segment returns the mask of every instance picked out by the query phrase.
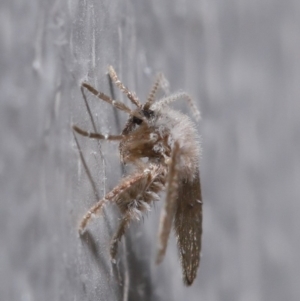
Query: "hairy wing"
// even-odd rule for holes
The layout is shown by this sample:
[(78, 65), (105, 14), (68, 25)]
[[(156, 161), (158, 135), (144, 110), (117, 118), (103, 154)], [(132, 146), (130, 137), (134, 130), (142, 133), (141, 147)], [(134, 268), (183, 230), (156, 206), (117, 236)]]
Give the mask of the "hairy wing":
[(199, 171), (192, 182), (182, 182), (179, 188), (178, 201), (175, 217), (175, 228), (183, 272), (183, 279), (186, 285), (191, 285), (196, 277), (198, 268), (200, 261), (201, 242), (202, 230), (202, 200)]

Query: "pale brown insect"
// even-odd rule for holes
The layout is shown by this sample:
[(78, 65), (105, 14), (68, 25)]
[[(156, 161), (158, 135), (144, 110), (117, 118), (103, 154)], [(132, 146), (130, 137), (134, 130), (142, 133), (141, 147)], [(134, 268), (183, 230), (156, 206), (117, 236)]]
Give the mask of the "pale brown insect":
[(113, 68), (109, 66), (109, 75), (118, 88), (124, 93), (136, 108), (132, 110), (123, 103), (115, 100), (95, 89), (87, 83), (83, 83), (82, 87), (88, 90), (97, 97), (112, 105), (116, 108), (129, 114), (129, 118), (123, 130), (121, 135), (105, 135), (85, 131), (76, 126), (72, 126), (74, 130), (81, 135), (96, 139), (115, 140), (120, 141), (119, 146), (121, 160), (122, 164), (133, 164), (134, 172), (121, 180), (119, 184), (102, 199), (95, 204), (82, 218), (78, 231), (82, 233), (94, 214), (99, 213), (108, 202), (115, 202), (119, 208), (123, 216), (119, 226), (111, 241), (110, 254), (112, 259), (116, 258), (118, 244), (132, 220), (139, 220), (143, 213), (150, 210), (150, 205), (159, 199), (158, 194), (165, 189), (166, 193), (165, 203), (161, 213), (158, 235), (158, 250), (156, 262), (160, 263), (164, 257), (171, 228), (174, 224), (183, 272), (183, 280), (186, 285), (191, 285), (195, 279), (200, 260), (202, 228), (202, 201), (199, 171), (199, 154), (200, 150), (199, 139), (193, 122), (185, 115), (172, 109), (168, 105), (176, 100), (187, 99), (197, 119), (201, 116), (191, 98), (184, 91), (156, 100), (157, 90), (162, 87), (164, 80), (163, 74), (158, 75), (145, 104), (141, 104), (136, 95), (128, 90), (118, 78)]

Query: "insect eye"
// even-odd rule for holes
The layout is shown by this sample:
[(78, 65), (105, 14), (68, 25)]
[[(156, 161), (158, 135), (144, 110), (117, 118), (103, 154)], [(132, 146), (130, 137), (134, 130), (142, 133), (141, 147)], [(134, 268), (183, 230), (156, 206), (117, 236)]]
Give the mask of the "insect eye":
[(133, 123), (139, 125), (143, 122), (143, 120), (138, 118), (134, 116), (133, 117)]
[(154, 116), (154, 111), (147, 109), (149, 110), (142, 110), (143, 113), (145, 117), (149, 119), (150, 118)]

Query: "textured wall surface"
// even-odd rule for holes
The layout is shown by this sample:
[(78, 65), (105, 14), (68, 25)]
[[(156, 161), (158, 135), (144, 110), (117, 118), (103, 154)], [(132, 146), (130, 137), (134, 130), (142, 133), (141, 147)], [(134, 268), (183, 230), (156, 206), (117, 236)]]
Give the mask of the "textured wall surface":
[[(187, 0), (122, 1), (100, 0), (69, 1), (47, 0), (2, 0), (0, 4), (0, 279), (0, 299), (13, 301), (50, 300), (188, 300), (224, 301), (299, 300), (300, 240), (300, 201), (300, 130), (300, 4), (298, 0), (253, 1)], [(92, 123), (80, 90), (80, 83), (85, 79), (105, 93), (111, 93), (106, 71), (109, 64), (115, 67), (123, 81), (143, 99), (147, 94), (156, 71), (163, 71), (170, 82), (172, 92), (183, 89), (193, 95), (202, 112), (202, 120), (197, 126), (203, 142), (201, 169), (204, 203), (204, 231), (202, 259), (198, 277), (191, 288), (183, 287), (174, 236), (171, 238), (164, 262), (159, 266), (154, 265), (159, 205), (143, 222), (134, 224), (120, 246), (117, 263), (112, 265), (109, 259), (109, 242), (118, 222), (119, 214), (115, 206), (108, 206), (103, 216), (91, 222), (86, 235), (81, 240), (77, 233), (78, 222), (87, 209), (116, 184), (122, 175), (116, 143), (97, 142), (81, 137), (74, 138), (70, 126), (75, 123), (83, 128), (92, 130)], [(116, 112), (108, 105), (88, 95), (88, 101), (99, 133), (119, 133), (126, 119), (125, 114)], [(189, 114), (187, 106), (180, 102), (174, 106)], [(129, 103), (115, 88), (115, 97)]]

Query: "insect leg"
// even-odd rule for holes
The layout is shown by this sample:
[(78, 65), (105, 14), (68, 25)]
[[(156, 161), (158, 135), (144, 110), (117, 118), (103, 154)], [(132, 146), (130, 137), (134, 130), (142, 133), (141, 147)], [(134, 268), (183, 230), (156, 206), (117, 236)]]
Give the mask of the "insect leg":
[(94, 215), (101, 212), (102, 209), (107, 202), (112, 200), (112, 197), (110, 198), (105, 197), (99, 201), (89, 209), (89, 210), (83, 217), (80, 223), (79, 230), (80, 235), (83, 233), (86, 226), (92, 217)]
[(120, 81), (113, 67), (111, 66), (109, 66), (108, 71), (110, 76), (112, 80), (116, 85), (128, 98), (132, 103), (138, 107), (142, 107), (142, 106), (139, 100), (135, 94), (129, 91), (127, 87)]
[(105, 197), (92, 206), (88, 212), (84, 215), (81, 221), (79, 228), (79, 234), (83, 233), (84, 230), (88, 222), (89, 222), (93, 215), (100, 213), (102, 209), (109, 201), (113, 201), (117, 198), (122, 198), (122, 195), (129, 191), (131, 189), (138, 183), (142, 180), (146, 179), (151, 176), (150, 173), (140, 173), (132, 176), (128, 176), (127, 178), (123, 179), (123, 181), (110, 192), (105, 195)]
[(96, 89), (89, 84), (85, 82), (83, 84), (82, 82), (82, 87), (85, 88), (91, 92), (92, 94), (115, 107), (116, 108), (127, 113), (140, 119), (143, 119), (144, 121), (144, 117), (136, 112), (133, 111), (123, 103), (119, 101), (115, 100), (114, 100), (105, 94), (96, 90)]
[(83, 136), (95, 139), (113, 140), (122, 140), (123, 136), (121, 135), (103, 135), (99, 133), (94, 133), (85, 131), (78, 127), (74, 125), (73, 126), (73, 130), (79, 134)]
[(178, 197), (178, 166), (179, 148), (179, 144), (176, 142), (174, 145), (174, 147), (171, 159), (167, 183), (167, 192), (165, 204), (164, 208), (162, 210), (160, 220), (158, 236), (159, 243), (158, 244), (158, 250), (156, 262), (158, 264), (161, 262), (166, 252), (167, 244), (175, 213), (176, 205), (176, 201)]
[(160, 174), (161, 170), (157, 167), (147, 171), (145, 170), (141, 173), (137, 175), (134, 181), (125, 181), (127, 184), (127, 188), (121, 193), (119, 193), (116, 199), (116, 203), (120, 209), (123, 213), (123, 217), (115, 234), (112, 239), (111, 244), (110, 250), (111, 258), (114, 259), (117, 253), (118, 243), (121, 239), (127, 229), (129, 225), (132, 220), (140, 220), (143, 212), (147, 212), (150, 208), (150, 203), (155, 199), (155, 195), (154, 191), (149, 194), (149, 190), (152, 191), (149, 187), (153, 189), (155, 184), (152, 184), (155, 180)]
[(114, 259), (115, 259), (117, 252), (118, 248), (118, 244), (128, 227), (132, 219), (132, 215), (127, 211), (125, 215), (122, 219), (115, 234), (114, 235), (111, 241), (110, 252), (111, 258)]

